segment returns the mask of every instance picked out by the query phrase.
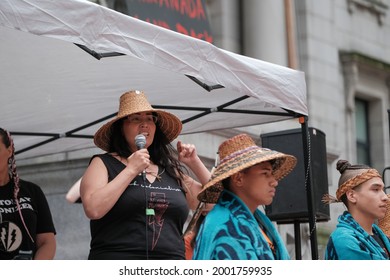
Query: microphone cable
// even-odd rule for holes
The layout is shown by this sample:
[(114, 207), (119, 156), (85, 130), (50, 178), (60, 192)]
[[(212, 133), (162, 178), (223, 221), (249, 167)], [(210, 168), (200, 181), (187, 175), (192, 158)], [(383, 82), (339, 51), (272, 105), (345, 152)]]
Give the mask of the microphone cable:
[(146, 251), (145, 249), (146, 256), (146, 260), (150, 259), (149, 258), (149, 254), (148, 250), (149, 246), (148, 237), (148, 216), (148, 203), (146, 185), (146, 176), (145, 176), (142, 174), (141, 174), (143, 186), (144, 188), (145, 207), (145, 233)]
[[(142, 177), (142, 182), (144, 190), (145, 208), (145, 232), (146, 252), (145, 250), (146, 256), (146, 260), (150, 259), (149, 258), (149, 254), (148, 250), (149, 246), (148, 237), (148, 221), (149, 215), (154, 215), (154, 211), (151, 211), (154, 209), (149, 209), (148, 206), (147, 190), (145, 189), (147, 188), (146, 183), (147, 185), (146, 178), (146, 170), (144, 170), (138, 175)], [(135, 138), (135, 144), (138, 150), (145, 148), (146, 144), (146, 139), (144, 135), (142, 134), (138, 134)]]

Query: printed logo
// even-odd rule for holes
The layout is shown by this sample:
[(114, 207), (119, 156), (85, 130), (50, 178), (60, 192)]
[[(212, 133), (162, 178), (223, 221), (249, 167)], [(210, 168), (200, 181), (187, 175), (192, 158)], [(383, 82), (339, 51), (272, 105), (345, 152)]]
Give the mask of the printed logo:
[(150, 195), (148, 206), (149, 208), (154, 209), (154, 215), (149, 216), (148, 221), (149, 219), (149, 226), (152, 226), (153, 230), (153, 234), (152, 249), (153, 250), (157, 244), (164, 224), (164, 220), (163, 216), (168, 207), (168, 201), (167, 201), (164, 193), (160, 193), (152, 192)]
[(10, 252), (14, 251), (18, 249), (22, 242), (22, 234), (20, 229), (16, 224), (7, 221), (5, 222), (0, 223), (0, 250), (6, 252)]

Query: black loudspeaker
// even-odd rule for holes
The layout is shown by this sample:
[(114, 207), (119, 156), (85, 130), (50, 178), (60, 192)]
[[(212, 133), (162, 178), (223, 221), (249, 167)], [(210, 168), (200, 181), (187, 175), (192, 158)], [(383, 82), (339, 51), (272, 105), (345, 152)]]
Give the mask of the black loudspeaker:
[[(265, 211), (268, 217), (273, 221), (280, 223), (309, 222), (309, 216), (305, 183), (305, 173), (302, 133), (301, 129), (289, 130), (271, 133), (261, 135), (262, 146), (269, 149), (293, 155), (297, 158), (297, 164), (293, 171), (280, 181), (276, 190), (276, 195), (271, 205), (265, 207)], [(314, 199), (313, 205), (316, 221), (330, 221), (329, 205), (322, 202), (322, 196), (328, 193), (327, 159), (325, 134), (320, 130), (313, 128), (309, 128), (309, 132), (310, 158), (310, 166), (312, 174), (312, 185), (311, 187)]]

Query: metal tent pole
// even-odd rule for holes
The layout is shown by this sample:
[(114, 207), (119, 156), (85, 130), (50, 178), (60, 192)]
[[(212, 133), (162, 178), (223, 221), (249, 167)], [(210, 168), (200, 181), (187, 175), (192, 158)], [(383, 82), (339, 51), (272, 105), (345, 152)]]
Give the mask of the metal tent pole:
[(310, 234), (311, 252), (313, 260), (318, 260), (318, 246), (317, 241), (316, 226), (315, 215), (313, 205), (314, 197), (312, 189), (313, 182), (312, 178), (311, 161), (311, 154), (310, 137), (308, 123), (308, 116), (300, 117), (300, 121), (302, 129), (303, 152), (304, 154), (305, 178), (305, 182), (307, 201), (309, 221)]
[(295, 248), (295, 256), (296, 260), (300, 260), (302, 259), (301, 246), (301, 239), (300, 222), (297, 220), (295, 220), (294, 223), (294, 230)]

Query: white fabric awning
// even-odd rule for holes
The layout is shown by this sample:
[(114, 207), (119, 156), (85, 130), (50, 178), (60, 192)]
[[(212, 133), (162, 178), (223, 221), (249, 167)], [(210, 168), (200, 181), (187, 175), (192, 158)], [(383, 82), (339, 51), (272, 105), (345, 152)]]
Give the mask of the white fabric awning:
[(131, 89), (144, 90), (153, 107), (167, 110), (177, 115), (183, 122), (183, 134), (274, 122), (308, 114), (306, 103), (306, 87), (304, 73), (284, 67), (222, 50), (206, 42), (141, 21), (87, 1), (68, 0), (64, 1), (40, 0), (0, 0), (0, 66), (1, 119), (0, 126), (12, 132), (19, 158), (26, 158), (83, 149), (94, 146), (91, 138), (97, 129), (117, 112), (119, 95)]

